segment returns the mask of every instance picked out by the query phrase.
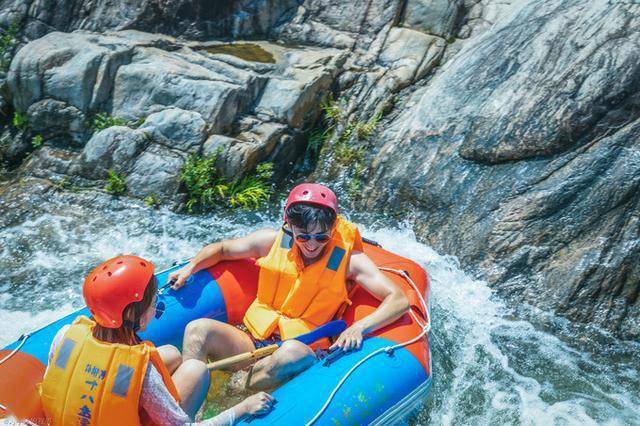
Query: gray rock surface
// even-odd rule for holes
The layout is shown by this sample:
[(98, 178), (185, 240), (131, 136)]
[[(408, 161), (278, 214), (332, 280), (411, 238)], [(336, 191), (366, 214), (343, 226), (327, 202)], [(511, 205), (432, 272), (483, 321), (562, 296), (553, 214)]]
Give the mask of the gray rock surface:
[(631, 4), (610, 5), (603, 2), (527, 1), (477, 37), (471, 38), (423, 87), (406, 96), (404, 108), (375, 139), (362, 206), (372, 208), (384, 205), (389, 212), (413, 214), (418, 235), (441, 251), (458, 255), (464, 265), (472, 265), (506, 295), (565, 313), (568, 317), (605, 326), (629, 338), (638, 338), (640, 327), (639, 220), (640, 168), (638, 164), (638, 77), (639, 7)]
[(131, 171), (126, 177), (125, 181), (128, 193), (140, 198), (151, 196), (164, 203), (170, 205), (175, 205), (180, 203), (184, 197), (178, 193), (180, 185), (179, 175), (186, 158), (185, 154), (158, 144), (152, 144), (138, 157)]
[(207, 130), (207, 125), (199, 113), (192, 111), (187, 111), (176, 108), (171, 108), (148, 116), (138, 131), (148, 132), (155, 142), (186, 152), (197, 152), (200, 148), (206, 136)]
[(108, 171), (112, 169), (119, 173), (128, 173), (135, 163), (138, 156), (152, 142), (152, 135), (149, 130), (136, 130), (123, 126), (114, 126), (95, 133), (86, 144), (74, 167), (73, 173), (91, 179), (107, 179)]

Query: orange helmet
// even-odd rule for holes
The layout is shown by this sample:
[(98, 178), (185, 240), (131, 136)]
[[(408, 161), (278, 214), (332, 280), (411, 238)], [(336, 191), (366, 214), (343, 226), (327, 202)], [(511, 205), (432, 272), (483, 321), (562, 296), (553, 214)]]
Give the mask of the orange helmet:
[(122, 314), (128, 304), (142, 300), (146, 286), (154, 274), (154, 265), (145, 259), (131, 255), (122, 255), (111, 259), (101, 264), (91, 271), (84, 281), (83, 294), (88, 308), (98, 324), (108, 328), (119, 328), (123, 322)]

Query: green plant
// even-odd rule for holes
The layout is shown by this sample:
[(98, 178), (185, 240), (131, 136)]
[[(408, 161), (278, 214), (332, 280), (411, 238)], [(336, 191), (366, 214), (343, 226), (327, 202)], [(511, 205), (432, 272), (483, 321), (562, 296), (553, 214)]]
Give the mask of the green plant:
[(160, 205), (160, 201), (157, 199), (156, 194), (151, 194), (146, 197), (142, 200), (147, 207), (154, 208), (158, 207)]
[(343, 110), (338, 103), (338, 102), (331, 98), (328, 101), (322, 102), (320, 106), (324, 113), (324, 118), (327, 123), (328, 127), (332, 128), (338, 124), (341, 120), (344, 114)]
[(358, 122), (356, 128), (356, 132), (359, 140), (368, 140), (375, 130), (378, 125), (380, 120), (382, 117), (382, 112), (380, 111), (370, 118), (366, 123)]
[(104, 188), (106, 191), (114, 195), (119, 195), (125, 192), (126, 188), (125, 180), (126, 176), (125, 174), (119, 174), (111, 168), (108, 172), (107, 184)]
[(347, 183), (347, 193), (351, 199), (355, 199), (358, 195), (362, 186), (362, 176), (364, 172), (364, 166), (362, 162), (358, 161), (355, 165), (352, 176)]
[(254, 173), (248, 175), (234, 182), (228, 182), (225, 178), (217, 176), (215, 166), (218, 152), (204, 158), (195, 154), (189, 157), (182, 170), (180, 176), (189, 196), (186, 206), (189, 213), (193, 213), (194, 208), (206, 209), (218, 206), (223, 206), (233, 208), (256, 209), (270, 198), (272, 194), (270, 181), (273, 174), (273, 163), (265, 163), (258, 165)]
[(0, 70), (6, 71), (9, 67), (12, 58), (11, 56), (14, 50), (18, 43), (17, 34), (18, 34), (19, 26), (18, 21), (14, 21), (7, 30), (0, 29), (2, 33), (0, 36)]
[(254, 210), (260, 207), (263, 203), (267, 201), (273, 193), (273, 189), (269, 183), (273, 175), (273, 163), (262, 163), (255, 169), (255, 174), (246, 176), (238, 182), (233, 184), (230, 189), (229, 204), (232, 207), (238, 207), (250, 210)]
[(28, 127), (29, 123), (28, 122), (27, 116), (22, 113), (18, 111), (15, 111), (12, 119), (12, 123), (15, 128), (21, 131), (26, 131)]
[(37, 149), (41, 148), (43, 140), (42, 136), (38, 134), (32, 138), (32, 139), (31, 143), (33, 147), (33, 148)]
[(96, 113), (90, 126), (96, 131), (100, 131), (110, 127), (117, 126), (125, 126), (129, 124), (129, 122), (122, 118), (112, 116), (106, 112)]

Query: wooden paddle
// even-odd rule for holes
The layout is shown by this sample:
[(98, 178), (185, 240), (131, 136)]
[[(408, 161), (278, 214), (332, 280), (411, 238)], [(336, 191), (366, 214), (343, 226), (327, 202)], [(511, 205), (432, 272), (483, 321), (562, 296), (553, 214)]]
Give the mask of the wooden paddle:
[[(250, 352), (247, 352), (206, 364), (209, 370), (215, 370), (224, 369), (251, 360), (257, 360), (270, 355), (274, 352), (281, 346), (283, 342), (278, 343), (263, 347)], [(346, 329), (346, 323), (341, 320), (334, 320), (323, 325), (308, 333), (299, 336), (293, 339), (308, 345), (320, 339), (338, 335)]]

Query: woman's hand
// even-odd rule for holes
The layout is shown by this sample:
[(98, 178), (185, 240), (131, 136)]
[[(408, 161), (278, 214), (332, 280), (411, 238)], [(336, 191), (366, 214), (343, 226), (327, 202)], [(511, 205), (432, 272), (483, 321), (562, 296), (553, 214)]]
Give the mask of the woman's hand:
[(173, 281), (171, 288), (174, 290), (176, 290), (183, 286), (188, 278), (192, 275), (192, 267), (189, 263), (183, 267), (169, 274), (167, 281), (169, 283)]
[(329, 349), (329, 350), (333, 350), (339, 348), (344, 351), (348, 351), (352, 349), (359, 349), (361, 346), (363, 338), (364, 327), (357, 322), (343, 332)]
[(265, 414), (271, 410), (275, 401), (275, 399), (270, 395), (264, 392), (259, 392), (249, 397), (239, 404), (242, 406), (240, 415), (260, 415)]

